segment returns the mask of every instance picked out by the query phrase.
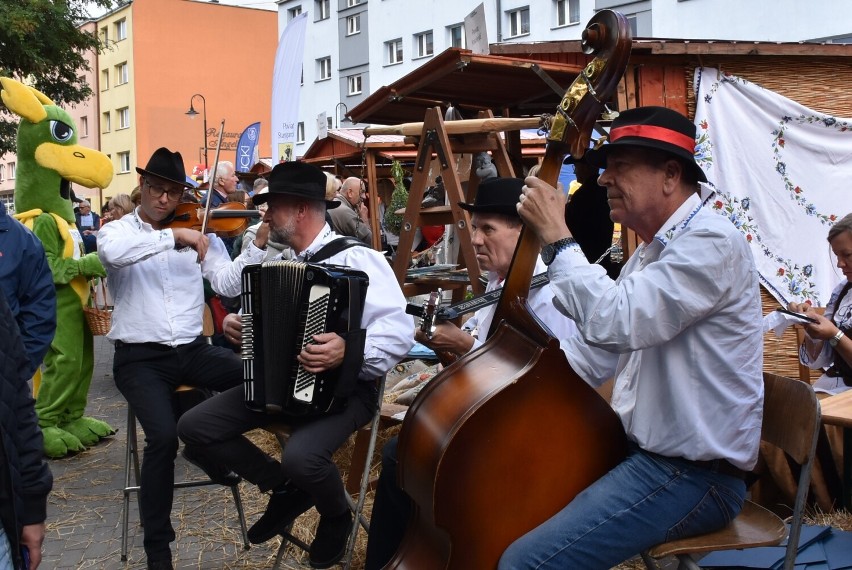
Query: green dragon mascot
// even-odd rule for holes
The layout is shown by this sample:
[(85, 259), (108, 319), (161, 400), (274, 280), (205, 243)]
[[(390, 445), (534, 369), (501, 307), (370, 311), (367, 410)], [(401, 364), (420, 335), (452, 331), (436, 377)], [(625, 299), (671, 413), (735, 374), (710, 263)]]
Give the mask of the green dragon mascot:
[(7, 108), (21, 118), (17, 134), (17, 172), (15, 192), (16, 217), (33, 230), (43, 244), (56, 288), (57, 298), (57, 326), (55, 335), (44, 361), (44, 370), (40, 379), (35, 377), (36, 409), (44, 436), (44, 448), (46, 456), (57, 458), (95, 444), (101, 438), (116, 433), (107, 423), (84, 415), (94, 364), (93, 339), (82, 310), (90, 295), (88, 278), (106, 276), (96, 253), (83, 255), (82, 239), (76, 227), (70, 194), (72, 182), (90, 188), (107, 186), (113, 177), (111, 160), (101, 152), (78, 145), (76, 128), (70, 116), (40, 92), (10, 78), (0, 77), (2, 99)]

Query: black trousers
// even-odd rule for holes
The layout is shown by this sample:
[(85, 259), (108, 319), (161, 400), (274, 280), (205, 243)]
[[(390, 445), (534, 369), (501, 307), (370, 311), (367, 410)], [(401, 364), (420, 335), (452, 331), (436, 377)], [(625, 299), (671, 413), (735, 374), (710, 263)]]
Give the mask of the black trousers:
[(145, 445), (141, 470), (140, 492), (141, 518), (144, 528), (144, 547), (149, 560), (171, 559), (170, 544), (176, 538), (171, 522), (174, 475), (174, 460), (178, 449), (177, 418), (173, 405), (175, 387), (186, 385), (220, 391), (242, 384), (242, 365), (239, 356), (227, 349), (208, 345), (202, 336), (191, 343), (173, 348), (153, 343), (131, 344), (117, 342), (113, 370), (116, 386), (128, 402), (145, 434)]
[(384, 446), (382, 452), (382, 468), (377, 485), (371, 517), (366, 554), (365, 570), (379, 570), (385, 567), (396, 552), (403, 539), (411, 513), (413, 501), (398, 484), (398, 436), (393, 436)]
[[(288, 481), (311, 495), (320, 514), (324, 516), (339, 515), (348, 509), (344, 486), (339, 472), (332, 459), (333, 454), (355, 431), (369, 422), (376, 410), (378, 394), (375, 382), (359, 382), (345, 409), (339, 413), (308, 419), (268, 414), (248, 409), (244, 402), (244, 391), (242, 387), (232, 389), (208, 399), (183, 415), (178, 425), (178, 432), (181, 439), (197, 453), (212, 461), (224, 463), (246, 480), (255, 484), (263, 491), (271, 490)], [(289, 423), (292, 430), (279, 462), (252, 444), (243, 434), (275, 422)]]

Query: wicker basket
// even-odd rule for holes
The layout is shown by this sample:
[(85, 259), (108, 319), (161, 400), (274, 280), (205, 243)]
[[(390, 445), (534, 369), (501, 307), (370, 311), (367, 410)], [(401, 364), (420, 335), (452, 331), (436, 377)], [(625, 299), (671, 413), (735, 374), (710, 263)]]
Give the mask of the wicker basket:
[[(109, 331), (111, 326), (112, 309), (106, 306), (101, 307), (97, 306), (95, 287), (93, 281), (90, 284), (90, 291), (89, 306), (83, 306), (84, 316), (92, 334), (96, 336), (106, 335)], [(102, 299), (107, 299), (104, 280), (100, 278), (98, 287), (101, 289)]]

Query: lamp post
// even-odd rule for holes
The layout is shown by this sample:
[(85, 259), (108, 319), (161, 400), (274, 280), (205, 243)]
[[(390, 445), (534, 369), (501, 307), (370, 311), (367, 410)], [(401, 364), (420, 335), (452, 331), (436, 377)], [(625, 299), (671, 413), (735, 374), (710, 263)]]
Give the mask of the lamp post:
[(341, 102), (339, 102), (335, 107), (335, 128), (339, 128), (338, 127), (339, 106), (343, 106), (344, 110), (344, 119), (345, 121), (345, 117), (348, 112), (348, 108), (345, 103)]
[(194, 108), (192, 103), (195, 97), (200, 97), (202, 101), (203, 122), (204, 136), (204, 164), (205, 170), (209, 168), (208, 158), (207, 131), (206, 99), (200, 94), (195, 94), (191, 96), (190, 107), (186, 113), (192, 120), (198, 113)]

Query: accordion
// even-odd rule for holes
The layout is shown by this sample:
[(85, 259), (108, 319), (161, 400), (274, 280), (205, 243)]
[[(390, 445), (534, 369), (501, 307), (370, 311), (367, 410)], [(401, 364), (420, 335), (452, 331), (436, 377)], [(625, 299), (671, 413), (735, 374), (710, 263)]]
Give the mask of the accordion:
[[(299, 416), (318, 415), (338, 411), (355, 388), (364, 355), (365, 331), (360, 327), (363, 306), (369, 281), (366, 273), (345, 267), (292, 261), (270, 261), (246, 266), (242, 273), (242, 324), (241, 353), (244, 375), (246, 405), (253, 410)], [(303, 348), (312, 341), (312, 335), (334, 331), (346, 340), (346, 351), (342, 366), (316, 374), (304, 370), (296, 358)]]

